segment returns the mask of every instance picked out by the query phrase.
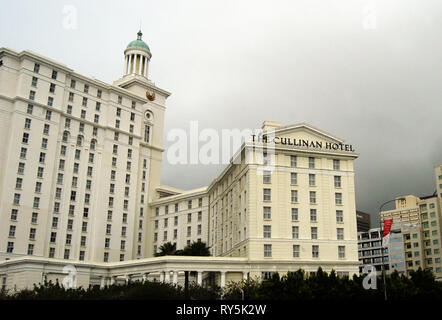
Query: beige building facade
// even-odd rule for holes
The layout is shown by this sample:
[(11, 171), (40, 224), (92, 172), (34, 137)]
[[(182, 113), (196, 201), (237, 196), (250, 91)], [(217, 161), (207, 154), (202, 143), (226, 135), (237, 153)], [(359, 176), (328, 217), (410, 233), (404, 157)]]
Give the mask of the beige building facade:
[[(261, 133), (247, 138), (225, 169), (209, 186), (187, 191), (162, 185), (160, 176), (162, 159), (165, 104), (170, 93), (156, 86), (148, 77), (151, 52), (139, 31), (136, 39), (129, 44), (124, 52), (124, 75), (111, 85), (79, 74), (62, 64), (29, 51), (17, 52), (4, 48), (0, 49), (0, 128), (4, 141), (0, 162), (0, 277), (5, 288), (22, 288), (51, 277), (64, 275), (62, 265), (70, 265), (82, 270), (81, 285), (114, 283), (117, 278), (146, 279), (148, 275), (167, 281), (177, 281), (184, 271), (196, 271), (196, 283), (215, 279), (219, 284), (252, 276), (267, 276), (272, 272), (296, 271), (300, 268), (314, 273), (320, 265), (329, 272), (333, 269), (342, 275), (358, 273), (358, 258), (354, 174), (354, 161), (358, 156), (353, 147), (340, 138), (305, 123), (283, 126), (276, 122), (264, 121)], [(199, 265), (189, 264), (189, 258), (180, 257), (153, 258), (163, 243), (173, 242), (180, 250), (194, 241), (203, 241), (209, 245), (213, 257), (196, 259)]]

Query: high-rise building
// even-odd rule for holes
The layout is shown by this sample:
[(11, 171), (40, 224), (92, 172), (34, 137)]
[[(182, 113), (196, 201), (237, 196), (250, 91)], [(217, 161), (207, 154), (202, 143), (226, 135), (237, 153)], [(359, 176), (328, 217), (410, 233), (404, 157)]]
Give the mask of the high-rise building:
[[(17, 52), (4, 48), (0, 49), (0, 129), (4, 140), (0, 163), (0, 264), (0, 276), (5, 287), (23, 287), (47, 279), (59, 279), (67, 263), (80, 270), (79, 285), (117, 283), (121, 277), (139, 279), (158, 276), (162, 280), (176, 282), (183, 271), (197, 271), (196, 283), (201, 283), (215, 273), (214, 279), (222, 286), (229, 280), (237, 280), (253, 276), (267, 277), (273, 272), (297, 271), (300, 267), (308, 272), (315, 272), (319, 266), (328, 271), (335, 270), (340, 275), (351, 275), (358, 272), (358, 259), (354, 177), (354, 161), (359, 155), (344, 140), (306, 123), (283, 126), (279, 122), (264, 121), (260, 134), (247, 137), (222, 173), (207, 187), (185, 191), (162, 185), (160, 179), (162, 157), (165, 102), (170, 93), (156, 86), (148, 77), (151, 52), (139, 31), (137, 39), (131, 42), (124, 52), (124, 75), (111, 85), (79, 74), (62, 64), (29, 51)], [(195, 241), (207, 242), (213, 257), (173, 257), (153, 258), (164, 243), (172, 242), (180, 250)]]
[(370, 228), (371, 223), (370, 220), (370, 214), (362, 212), (357, 210), (356, 213), (357, 224), (357, 228), (358, 232), (368, 232)]
[(4, 48), (0, 49), (0, 130), (3, 140), (0, 158), (0, 260), (24, 255), (85, 261), (120, 261), (146, 257), (148, 203), (153, 199), (160, 177), (165, 102), (170, 93), (157, 87), (148, 77), (148, 67), (151, 56), (149, 48), (142, 40), (140, 31), (137, 38), (128, 45), (125, 51), (125, 71), (123, 76), (112, 85), (81, 75), (64, 65), (29, 51), (17, 52)]
[(390, 263), (396, 258), (397, 266), (398, 271), (402, 272), (408, 275), (411, 270), (416, 270), (420, 267), (432, 271), (437, 279), (442, 279), (442, 256), (441, 252), (442, 248), (441, 243), (442, 239), (441, 226), (442, 213), (441, 208), (442, 195), (441, 191), (442, 183), (442, 164), (435, 166), (435, 171), (436, 190), (434, 195), (418, 197), (411, 195), (396, 198), (394, 209), (381, 212), (381, 220), (393, 219), (392, 232), (392, 236), (396, 232), (400, 234), (390, 245)]

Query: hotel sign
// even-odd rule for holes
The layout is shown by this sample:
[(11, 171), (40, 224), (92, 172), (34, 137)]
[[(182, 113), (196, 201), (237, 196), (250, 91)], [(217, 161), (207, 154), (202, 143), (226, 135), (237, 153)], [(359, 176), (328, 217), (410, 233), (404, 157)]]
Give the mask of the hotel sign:
[(313, 148), (317, 149), (338, 150), (354, 152), (355, 151), (352, 145), (348, 144), (339, 143), (325, 142), (315, 140), (311, 140), (291, 138), (265, 135), (259, 136), (252, 133), (252, 142), (269, 143), (273, 143), (276, 145), (283, 145), (299, 147)]

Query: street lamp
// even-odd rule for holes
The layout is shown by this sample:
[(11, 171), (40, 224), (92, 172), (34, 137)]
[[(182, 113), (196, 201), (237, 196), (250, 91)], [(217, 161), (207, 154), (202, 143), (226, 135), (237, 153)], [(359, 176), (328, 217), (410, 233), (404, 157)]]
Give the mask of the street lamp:
[(380, 226), (381, 244), (381, 262), (382, 274), (384, 286), (384, 296), (386, 302), (387, 300), (387, 296), (386, 283), (384, 263), (384, 255), (383, 236), (383, 229), (381, 213), (384, 206), (394, 201), (401, 200), (405, 200), (405, 198), (403, 197), (399, 197), (401, 198), (398, 198), (387, 201), (380, 206), (379, 211), (379, 222)]

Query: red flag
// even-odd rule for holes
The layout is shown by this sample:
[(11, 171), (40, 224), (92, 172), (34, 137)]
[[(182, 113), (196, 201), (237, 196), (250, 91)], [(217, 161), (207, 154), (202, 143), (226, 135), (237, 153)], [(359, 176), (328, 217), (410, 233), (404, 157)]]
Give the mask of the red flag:
[(387, 247), (389, 243), (391, 227), (393, 222), (393, 219), (389, 219), (384, 221), (383, 234), (383, 244), (382, 242), (383, 247)]

